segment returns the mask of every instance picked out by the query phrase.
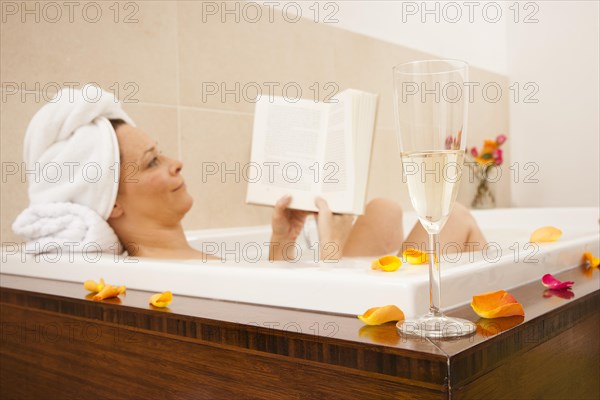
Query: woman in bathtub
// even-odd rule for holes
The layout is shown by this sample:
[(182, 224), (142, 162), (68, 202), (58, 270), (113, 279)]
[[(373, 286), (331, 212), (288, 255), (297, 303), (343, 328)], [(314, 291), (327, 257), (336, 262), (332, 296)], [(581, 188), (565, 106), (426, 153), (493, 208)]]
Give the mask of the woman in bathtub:
[[(182, 174), (182, 163), (161, 153), (154, 141), (141, 130), (120, 120), (111, 120), (119, 145), (121, 170), (116, 202), (107, 220), (130, 255), (143, 257), (189, 259), (194, 258), (212, 258), (191, 247), (185, 236), (181, 221), (192, 206), (193, 200), (187, 191)], [(320, 246), (320, 258), (328, 260), (351, 256), (381, 256), (401, 249), (404, 237), (402, 226), (402, 211), (399, 205), (391, 200), (375, 199), (367, 204), (365, 214), (359, 217), (353, 225), (353, 216), (332, 214), (325, 200), (319, 198), (315, 200), (319, 213), (288, 209), (291, 197), (283, 197), (275, 205), (272, 216), (272, 233), (269, 255), (270, 260), (287, 260), (296, 258), (291, 252), (296, 248), (293, 244), (301, 232), (308, 215), (316, 214)], [(452, 242), (457, 244), (464, 250), (476, 250), (482, 248), (487, 242), (467, 209), (456, 203), (444, 229), (440, 235), (441, 245)], [(418, 222), (408, 235), (406, 241), (426, 249), (427, 233)]]
[[(163, 258), (204, 258), (208, 256), (189, 246), (180, 222), (192, 206), (193, 201), (187, 191), (181, 174), (182, 163), (162, 154), (153, 140), (135, 125), (112, 94), (91, 84), (79, 89), (63, 89), (34, 115), (26, 131), (23, 156), (28, 171), (59, 167), (57, 179), (29, 179), (29, 206), (19, 214), (12, 226), (14, 232), (27, 240), (27, 250), (36, 253), (50, 251), (58, 247), (81, 252), (92, 250), (119, 253), (125, 248), (131, 256)], [(401, 249), (403, 243), (402, 210), (391, 200), (377, 199), (368, 203), (364, 214), (353, 223), (353, 216), (333, 214), (324, 199), (316, 199), (320, 259), (329, 260), (349, 256), (381, 256)], [(292, 198), (284, 197), (275, 204), (272, 216), (272, 234), (269, 255), (270, 260), (295, 259), (294, 244), (303, 227), (309, 212), (288, 209)], [(442, 245), (453, 241), (463, 249), (475, 250), (485, 245), (486, 241), (468, 211), (456, 203), (440, 237)], [(411, 245), (426, 248), (427, 234), (418, 222), (406, 238)], [(99, 173), (88, 177), (80, 174), (98, 169)], [(114, 172), (121, 172), (117, 180)], [(80, 173), (73, 179), (74, 171)]]

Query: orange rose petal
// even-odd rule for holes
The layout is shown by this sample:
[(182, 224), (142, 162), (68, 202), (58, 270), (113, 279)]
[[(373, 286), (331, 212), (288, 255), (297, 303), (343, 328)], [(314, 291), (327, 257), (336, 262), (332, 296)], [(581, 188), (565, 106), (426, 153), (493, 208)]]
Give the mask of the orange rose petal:
[(397, 306), (393, 305), (388, 305), (381, 307), (376, 307), (368, 309), (363, 315), (359, 315), (358, 318), (364, 323), (368, 325), (379, 325), (387, 322), (403, 320), (405, 317), (403, 312)]
[(405, 261), (412, 265), (418, 265), (422, 264), (427, 263), (429, 259), (428, 254), (419, 250), (413, 248), (409, 248), (402, 253), (402, 257), (403, 257)]
[(164, 292), (152, 295), (150, 299), (150, 304), (151, 304), (156, 307), (162, 308), (167, 307), (172, 301), (172, 297), (173, 299), (172, 293), (169, 291), (165, 291), (167, 292)]
[(111, 285), (106, 285), (100, 292), (93, 296), (93, 300), (98, 301), (103, 300), (108, 298), (117, 297), (122, 294), (126, 294), (126, 290), (125, 286), (116, 287)]
[(510, 294), (503, 290), (500, 291), (485, 293), (473, 296), (471, 304), (474, 311), (482, 318), (495, 318), (519, 315), (524, 316), (524, 310), (522, 305)]
[(99, 292), (103, 290), (105, 286), (105, 281), (101, 278), (99, 283), (96, 283), (96, 282), (92, 280), (88, 280), (84, 282), (84, 288), (89, 291), (93, 293), (95, 293)]
[(391, 255), (385, 256), (373, 261), (371, 265), (371, 269), (380, 269), (386, 272), (392, 272), (397, 270), (402, 265), (402, 261), (396, 256)]
[(600, 258), (596, 257), (595, 258), (591, 252), (585, 252), (583, 255), (583, 262), (590, 268), (594, 268), (598, 269), (600, 265)]
[(560, 238), (562, 234), (561, 230), (555, 227), (551, 226), (547, 226), (540, 228), (536, 229), (531, 235), (530, 242), (552, 242), (556, 241)]

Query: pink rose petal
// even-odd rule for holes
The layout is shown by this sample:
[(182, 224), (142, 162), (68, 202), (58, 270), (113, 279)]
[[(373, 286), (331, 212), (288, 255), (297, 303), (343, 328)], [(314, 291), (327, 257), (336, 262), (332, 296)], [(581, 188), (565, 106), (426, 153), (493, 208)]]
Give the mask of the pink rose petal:
[(546, 287), (553, 290), (568, 289), (575, 283), (571, 281), (560, 282), (562, 281), (557, 280), (554, 276), (550, 274), (547, 274), (542, 277), (542, 284)]

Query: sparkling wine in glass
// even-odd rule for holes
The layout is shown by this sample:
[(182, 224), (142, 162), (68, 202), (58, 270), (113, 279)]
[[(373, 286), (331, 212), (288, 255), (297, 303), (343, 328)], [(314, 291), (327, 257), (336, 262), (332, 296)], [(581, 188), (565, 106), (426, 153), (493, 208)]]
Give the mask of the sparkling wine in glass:
[(407, 184), (411, 201), (421, 223), (428, 234), (429, 274), (429, 313), (418, 318), (401, 321), (397, 324), (398, 330), (405, 335), (443, 338), (469, 335), (475, 331), (475, 324), (467, 320), (445, 316), (441, 309), (441, 280), (439, 234), (448, 218), (456, 199), (461, 179), (466, 143), (466, 129), (468, 105), (468, 64), (458, 60), (426, 60), (406, 63), (393, 67), (394, 85), (394, 106), (397, 134), (403, 171), (403, 179)]

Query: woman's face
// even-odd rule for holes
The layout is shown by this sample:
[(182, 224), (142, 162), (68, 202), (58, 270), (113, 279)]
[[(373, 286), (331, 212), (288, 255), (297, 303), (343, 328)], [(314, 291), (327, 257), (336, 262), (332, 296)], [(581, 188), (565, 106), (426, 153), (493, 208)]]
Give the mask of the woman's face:
[(163, 225), (178, 224), (193, 204), (193, 200), (187, 191), (181, 172), (182, 162), (162, 155), (158, 148), (157, 143), (141, 130), (125, 123), (117, 127), (116, 132), (120, 150), (120, 180), (114, 216), (125, 215), (128, 221), (142, 222), (152, 220)]

